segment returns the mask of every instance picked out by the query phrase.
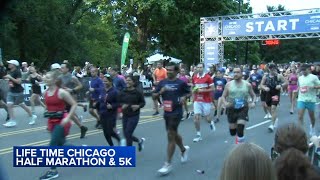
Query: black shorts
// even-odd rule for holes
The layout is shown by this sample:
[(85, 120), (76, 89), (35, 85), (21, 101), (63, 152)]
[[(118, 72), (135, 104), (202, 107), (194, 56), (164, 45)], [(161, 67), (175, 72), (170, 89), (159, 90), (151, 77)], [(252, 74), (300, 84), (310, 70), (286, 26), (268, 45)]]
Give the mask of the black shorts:
[(183, 116), (164, 116), (165, 122), (166, 130), (172, 130), (177, 132), (179, 124), (180, 124), (182, 117)]
[(266, 101), (266, 92), (262, 90), (260, 96), (261, 101), (264, 102)]
[(259, 96), (260, 94), (260, 90), (257, 88), (253, 88), (253, 90), (255, 94), (255, 95)]
[(236, 124), (238, 120), (242, 120), (249, 121), (248, 115), (248, 111), (249, 109), (247, 105), (242, 108), (238, 109), (236, 109), (232, 107), (227, 108), (227, 114), (228, 122), (231, 124)]
[(272, 90), (266, 93), (266, 101), (265, 101), (268, 107), (275, 106), (277, 106), (279, 104), (280, 100), (280, 91), (278, 90), (273, 90), (272, 92)]
[(68, 104), (66, 104), (65, 107), (65, 111), (69, 113), (71, 109), (71, 106)]
[(89, 102), (89, 109), (96, 109), (96, 105), (95, 107), (94, 104), (96, 101), (91, 99)]

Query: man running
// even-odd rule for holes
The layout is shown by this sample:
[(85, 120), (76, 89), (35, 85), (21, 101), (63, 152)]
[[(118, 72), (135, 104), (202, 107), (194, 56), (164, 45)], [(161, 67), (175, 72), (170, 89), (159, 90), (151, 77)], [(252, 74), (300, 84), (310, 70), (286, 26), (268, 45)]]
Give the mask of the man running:
[(23, 88), (21, 84), (22, 83), (21, 76), (22, 78), (21, 72), (19, 68), (19, 62), (16, 60), (9, 60), (11, 61), (7, 61), (9, 70), (7, 75), (3, 77), (4, 79), (8, 80), (9, 86), (10, 87), (9, 91), (7, 95), (7, 103), (8, 111), (10, 118), (10, 119), (7, 123), (3, 124), (6, 127), (13, 127), (17, 124), (15, 120), (14, 111), (13, 112), (14, 105), (18, 105), (21, 107), (28, 113), (29, 117), (29, 125), (31, 125), (35, 124), (35, 120), (37, 119), (37, 116), (32, 114), (31, 110), (28, 108), (24, 102)]
[[(154, 72), (153, 75), (153, 81), (155, 86), (157, 86), (161, 80), (166, 79), (167, 77), (167, 71), (164, 67), (163, 69), (163, 65), (162, 61), (157, 63), (157, 67)], [(159, 115), (159, 110), (158, 103), (159, 101), (160, 107), (162, 103), (161, 102), (160, 97), (156, 98), (153, 97), (154, 106), (155, 110), (155, 113), (152, 115), (156, 116), (154, 115)]]
[[(236, 143), (243, 143), (245, 139), (244, 135), (245, 125), (249, 120), (248, 113), (249, 107), (253, 108), (255, 105), (256, 97), (251, 85), (246, 81), (242, 79), (242, 72), (241, 68), (234, 68), (233, 71), (234, 75), (233, 80), (229, 82), (226, 86), (222, 96), (222, 101), (225, 105), (227, 109), (227, 119), (228, 117), (230, 136), (236, 136)], [(248, 103), (249, 96), (251, 97), (252, 101)]]
[(307, 108), (309, 115), (309, 116), (311, 123), (309, 132), (310, 136), (314, 136), (316, 132), (315, 129), (315, 111), (316, 105), (315, 105), (317, 98), (317, 89), (320, 89), (320, 82), (317, 76), (310, 73), (310, 66), (306, 64), (303, 64), (300, 69), (302, 74), (298, 79), (298, 86), (299, 92), (297, 105), (298, 111), (299, 124), (300, 123), (302, 127), (304, 123), (303, 116), (304, 118), (304, 113)]
[(262, 77), (257, 71), (257, 69), (254, 65), (252, 68), (253, 72), (249, 77), (248, 79), (250, 84), (251, 84), (255, 94), (257, 98), (258, 101), (258, 97), (260, 96), (260, 91), (258, 87), (259, 87), (262, 79)]
[(214, 84), (215, 88), (214, 95), (214, 104), (215, 108), (214, 117), (216, 116), (216, 118), (215, 123), (219, 122), (220, 117), (223, 113), (224, 110), (221, 111), (222, 105), (221, 101), (221, 97), (223, 93), (225, 86), (227, 83), (227, 81), (223, 76), (225, 72), (225, 69), (223, 68), (219, 68), (216, 74), (216, 75), (213, 79)]
[(181, 153), (181, 162), (183, 163), (187, 161), (188, 157), (189, 146), (184, 146), (182, 141), (182, 137), (178, 133), (178, 127), (183, 116), (183, 110), (182, 105), (190, 95), (190, 88), (187, 83), (179, 79), (177, 79), (177, 75), (179, 71), (179, 67), (173, 63), (169, 63), (166, 67), (167, 68), (168, 78), (161, 81), (158, 85), (155, 92), (154, 97), (158, 97), (161, 95), (163, 100), (164, 108), (164, 116), (167, 133), (168, 138), (167, 155), (167, 160), (162, 168), (157, 171), (164, 175), (170, 173), (172, 169), (172, 165), (171, 163), (173, 155), (175, 151), (175, 146), (178, 145), (180, 149)]
[(266, 99), (265, 99), (267, 107), (268, 107), (268, 111), (271, 112), (272, 120), (271, 124), (268, 128), (270, 132), (273, 132), (275, 128), (276, 128), (278, 124), (277, 107), (279, 105), (280, 99), (281, 88), (287, 85), (288, 84), (285, 78), (280, 74), (278, 72), (277, 66), (274, 64), (270, 64), (269, 67), (269, 74), (265, 75), (262, 79), (261, 83), (261, 87), (265, 92), (266, 90)]
[(93, 66), (90, 70), (91, 75), (90, 82), (90, 86), (89, 90), (90, 96), (89, 108), (89, 112), (97, 121), (96, 128), (99, 128), (101, 121), (100, 123), (100, 118), (98, 113), (97, 111), (97, 107), (95, 107), (95, 104), (99, 101), (99, 97), (103, 91), (104, 90), (104, 86), (103, 82), (98, 75), (98, 69), (94, 67)]
[(201, 116), (205, 116), (204, 117), (210, 125), (210, 129), (215, 132), (215, 125), (210, 116), (212, 99), (212, 94), (211, 94), (214, 89), (212, 77), (206, 73), (204, 73), (204, 64), (200, 62), (197, 66), (197, 69), (198, 73), (193, 77), (192, 82), (194, 86), (193, 90), (194, 98), (194, 112), (195, 116), (194, 120), (196, 131), (196, 136), (193, 140), (194, 142), (198, 142), (202, 140), (202, 138), (200, 130), (200, 120)]
[[(70, 69), (69, 64), (64, 63), (62, 64), (61, 65), (61, 70), (62, 74), (59, 78), (61, 79), (62, 83), (61, 87), (69, 92), (75, 98), (74, 96), (78, 90), (79, 91), (82, 87), (82, 85), (79, 80), (70, 73)], [(72, 121), (79, 127), (81, 131), (80, 138), (84, 138), (88, 128), (82, 125), (78, 117), (75, 112), (74, 115), (72, 117)], [(66, 108), (67, 112), (68, 111), (70, 110), (70, 106), (67, 105)]]

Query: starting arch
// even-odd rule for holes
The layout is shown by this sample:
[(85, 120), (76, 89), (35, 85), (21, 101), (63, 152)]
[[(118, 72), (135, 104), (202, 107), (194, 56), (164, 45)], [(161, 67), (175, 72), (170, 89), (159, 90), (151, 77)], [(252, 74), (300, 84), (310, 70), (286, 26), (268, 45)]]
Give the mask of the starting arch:
[(306, 9), (308, 10), (284, 11), (255, 14), (243, 14), (226, 16), (206, 17), (200, 18), (200, 58), (201, 62), (204, 62), (206, 67), (215, 64), (224, 63), (224, 41), (249, 41), (273, 39), (287, 39), (310, 38), (316, 38), (320, 37), (320, 9)]

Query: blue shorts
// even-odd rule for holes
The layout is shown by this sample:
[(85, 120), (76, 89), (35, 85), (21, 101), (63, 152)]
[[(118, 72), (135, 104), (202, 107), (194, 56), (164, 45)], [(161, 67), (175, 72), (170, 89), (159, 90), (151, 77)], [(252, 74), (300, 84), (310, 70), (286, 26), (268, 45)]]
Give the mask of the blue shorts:
[(315, 111), (315, 107), (316, 107), (314, 102), (308, 102), (298, 101), (297, 104), (297, 108), (300, 109), (307, 109), (311, 111)]

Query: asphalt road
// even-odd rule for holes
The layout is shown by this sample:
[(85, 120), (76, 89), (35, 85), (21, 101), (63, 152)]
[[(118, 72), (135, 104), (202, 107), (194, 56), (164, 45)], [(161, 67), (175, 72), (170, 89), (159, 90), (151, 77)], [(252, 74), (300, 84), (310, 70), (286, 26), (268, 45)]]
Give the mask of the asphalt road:
[[(136, 168), (59, 168), (60, 180), (82, 180), (95, 179), (125, 180), (129, 179), (146, 180), (169, 179), (171, 180), (192, 179), (209, 180), (218, 179), (225, 158), (227, 154), (235, 145), (235, 139), (229, 135), (227, 120), (225, 114), (216, 126), (216, 132), (210, 132), (209, 125), (202, 120), (201, 127), (203, 141), (197, 143), (191, 142), (195, 136), (195, 131), (192, 118), (184, 121), (180, 124), (179, 131), (183, 138), (184, 145), (190, 145), (189, 160), (186, 164), (180, 164), (180, 154), (177, 147), (174, 157), (172, 173), (163, 177), (158, 175), (157, 171), (163, 164), (166, 159), (166, 150), (167, 140), (164, 123), (162, 116), (152, 116), (153, 111), (152, 106), (151, 99), (147, 97), (147, 105), (142, 111), (140, 122), (135, 132), (136, 137), (146, 137), (145, 148), (142, 152), (137, 152)], [(43, 110), (38, 106), (37, 111), (38, 119), (36, 124), (32, 126), (28, 125), (28, 120), (27, 115), (19, 106), (15, 110), (17, 115), (18, 123), (17, 127), (11, 128), (6, 128), (0, 125), (0, 164), (7, 174), (10, 180), (32, 180), (37, 179), (49, 169), (45, 168), (13, 168), (13, 160), (12, 146), (47, 145), (50, 137), (46, 129), (46, 119), (42, 117)], [(273, 141), (274, 134), (268, 132), (267, 128), (270, 124), (268, 120), (263, 119), (264, 114), (259, 102), (255, 109), (250, 110), (249, 115), (250, 120), (246, 127), (245, 137), (247, 141), (255, 143), (259, 145), (269, 154)], [(108, 145), (101, 131), (94, 128), (95, 122), (88, 113), (84, 113), (79, 106), (77, 112), (85, 117), (84, 123), (89, 129), (87, 136), (83, 139), (79, 139), (80, 133), (79, 128), (74, 124), (68, 137), (68, 142), (75, 145)], [(295, 121), (297, 121), (297, 113), (289, 115), (289, 101), (288, 96), (282, 96), (279, 114), (279, 124)], [(5, 111), (0, 110), (0, 121), (4, 122)], [(305, 127), (309, 127), (309, 118), (305, 115), (307, 122)], [(197, 173), (196, 170), (205, 170), (204, 174)], [(121, 124), (118, 120), (118, 126), (120, 129)], [(316, 122), (319, 123), (319, 118)], [(316, 131), (319, 132), (319, 127)]]

